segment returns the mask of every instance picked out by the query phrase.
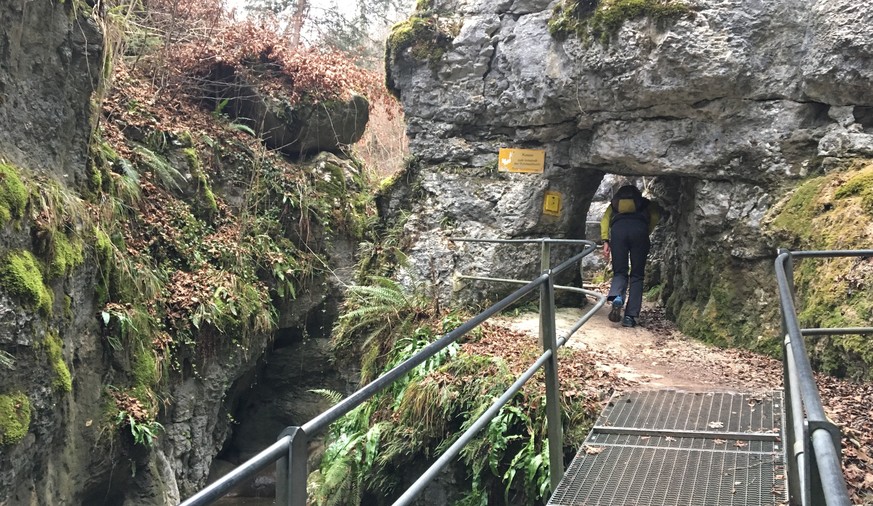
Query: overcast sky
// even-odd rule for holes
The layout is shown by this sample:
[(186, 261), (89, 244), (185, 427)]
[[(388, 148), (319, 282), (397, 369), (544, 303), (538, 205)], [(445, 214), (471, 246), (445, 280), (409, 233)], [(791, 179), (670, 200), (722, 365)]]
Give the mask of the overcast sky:
[[(356, 0), (309, 0), (311, 6), (311, 10), (316, 11), (322, 11), (336, 5), (339, 11), (344, 13), (348, 16), (354, 16), (357, 4)], [(244, 8), (248, 1), (246, 0), (225, 0), (226, 4), (229, 8), (235, 8), (238, 13), (244, 13)], [(410, 0), (410, 6), (414, 6), (414, 1)]]
[[(310, 4), (310, 17), (318, 18), (323, 11), (334, 6), (348, 18), (354, 17), (357, 9), (357, 0), (309, 0)], [(387, 32), (385, 28), (390, 27), (394, 23), (406, 19), (413, 10), (415, 4), (415, 0), (407, 0), (408, 6), (408, 12), (398, 13), (394, 19), (387, 19), (388, 26), (382, 29), (376, 28), (379, 32), (371, 35), (377, 39), (384, 37)], [(236, 10), (236, 19), (242, 19), (246, 14), (246, 5), (249, 4), (249, 0), (225, 0), (225, 4), (227, 8)], [(304, 39), (307, 38), (306, 32), (312, 33), (304, 25)], [(308, 28), (312, 28), (311, 24)]]

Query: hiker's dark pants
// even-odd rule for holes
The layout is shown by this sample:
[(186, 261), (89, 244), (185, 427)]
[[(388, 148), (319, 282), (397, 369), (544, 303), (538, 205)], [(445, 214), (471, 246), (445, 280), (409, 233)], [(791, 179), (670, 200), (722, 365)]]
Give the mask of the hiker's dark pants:
[[(627, 218), (616, 220), (612, 225), (610, 231), (610, 244), (613, 272), (614, 274), (608, 296), (609, 301), (619, 295), (626, 301), (624, 315), (638, 318), (642, 305), (643, 285), (646, 259), (650, 249), (648, 224), (639, 219)], [(625, 294), (629, 284), (629, 294)]]

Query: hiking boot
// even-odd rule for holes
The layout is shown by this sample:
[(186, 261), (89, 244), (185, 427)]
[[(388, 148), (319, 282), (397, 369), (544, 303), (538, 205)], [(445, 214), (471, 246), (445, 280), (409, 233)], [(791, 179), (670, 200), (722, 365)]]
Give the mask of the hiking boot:
[(622, 325), (624, 327), (634, 327), (636, 326), (636, 322), (634, 317), (627, 315), (623, 318)]
[(612, 304), (612, 308), (608, 316), (608, 319), (613, 322), (619, 322), (621, 319), (621, 315), (623, 304), (622, 296), (618, 296), (613, 299)]

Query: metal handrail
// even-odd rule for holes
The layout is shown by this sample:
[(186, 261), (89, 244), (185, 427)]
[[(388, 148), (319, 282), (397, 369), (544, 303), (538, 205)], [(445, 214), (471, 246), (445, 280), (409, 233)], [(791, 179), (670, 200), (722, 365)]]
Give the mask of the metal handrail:
[(865, 327), (832, 329), (801, 329), (798, 321), (794, 298), (795, 291), (793, 269), (793, 258), (872, 257), (873, 250), (837, 251), (797, 251), (779, 250), (775, 265), (780, 301), (784, 341), (783, 356), (783, 374), (787, 420), (785, 449), (790, 503), (805, 506), (847, 506), (851, 504), (841, 467), (841, 437), (839, 428), (827, 419), (806, 350), (803, 335), (854, 334), (870, 333), (873, 329)]
[[(233, 487), (253, 477), (273, 462), (277, 464), (276, 483), (276, 503), (280, 505), (306, 506), (306, 481), (308, 476), (306, 447), (310, 439), (324, 430), (331, 424), (502, 310), (540, 287), (541, 340), (544, 350), (531, 367), (516, 380), (471, 426), (398, 500), (394, 505), (407, 504), (450, 462), (481, 428), (497, 415), (501, 407), (541, 368), (545, 368), (550, 462), (550, 479), (553, 490), (563, 475), (563, 464), (561, 427), (557, 377), (557, 348), (563, 345), (606, 302), (606, 297), (598, 293), (574, 287), (554, 286), (552, 278), (578, 262), (597, 248), (592, 241), (552, 239), (523, 239), (505, 240), (456, 238), (461, 242), (541, 243), (542, 274), (532, 281), (501, 280), (525, 285), (427, 346), (419, 352), (300, 427), (288, 427), (279, 436), (277, 442), (245, 462), (231, 472), (183, 502), (180, 506), (200, 506), (210, 504), (227, 494)], [(558, 339), (555, 333), (554, 291), (557, 287), (596, 297), (599, 301), (573, 327), (567, 334)], [(586, 246), (582, 251), (554, 268), (549, 268), (550, 244)]]

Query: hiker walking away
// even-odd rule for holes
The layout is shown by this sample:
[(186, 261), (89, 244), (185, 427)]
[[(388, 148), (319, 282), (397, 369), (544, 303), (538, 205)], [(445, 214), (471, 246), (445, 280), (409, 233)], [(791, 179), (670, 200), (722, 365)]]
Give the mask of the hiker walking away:
[[(624, 327), (634, 327), (642, 306), (643, 285), (646, 261), (650, 248), (649, 236), (660, 218), (660, 209), (657, 204), (643, 197), (639, 189), (633, 185), (625, 185), (617, 190), (605, 212), (601, 222), (601, 238), (603, 242), (603, 254), (608, 261), (612, 255), (613, 277), (607, 299), (613, 304), (608, 318), (614, 322), (622, 321)], [(623, 320), (621, 314), (625, 301), (627, 302)]]

